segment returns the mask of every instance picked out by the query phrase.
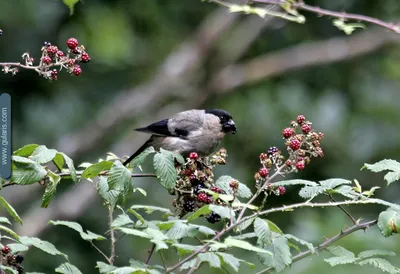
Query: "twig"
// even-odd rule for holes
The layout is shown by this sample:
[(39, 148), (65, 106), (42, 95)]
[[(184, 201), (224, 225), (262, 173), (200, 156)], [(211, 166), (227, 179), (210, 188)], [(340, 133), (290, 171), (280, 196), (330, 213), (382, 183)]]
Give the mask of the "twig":
[(113, 228), (112, 227), (113, 218), (114, 208), (110, 206), (109, 209), (109, 217), (110, 235), (110, 251), (109, 264), (112, 265), (113, 265), (115, 260), (116, 254), (116, 243), (115, 232)]
[(147, 264), (148, 264), (154, 252), (156, 246), (157, 245), (153, 243), (151, 249), (150, 248), (148, 256), (145, 262)]
[[(331, 238), (326, 239), (326, 240), (315, 248), (313, 253), (311, 250), (309, 250), (305, 251), (298, 254), (292, 258), (292, 263), (293, 263), (311, 255), (317, 252), (325, 249), (329, 246), (335, 242), (348, 235), (356, 231), (361, 230), (365, 230), (372, 226), (376, 225), (377, 224), (377, 220), (373, 220), (373, 221), (366, 222), (361, 224), (357, 224), (353, 226), (342, 231), (336, 235)], [(274, 269), (272, 268), (274, 267), (270, 267), (257, 273), (258, 274), (266, 273)]]
[(96, 246), (92, 241), (91, 244), (102, 256), (106, 259), (109, 264), (110, 262), (110, 258), (108, 258), (108, 256), (102, 251), (101, 250), (101, 249)]
[(400, 28), (398, 25), (391, 23), (375, 18), (363, 15), (349, 13), (343, 12), (337, 12), (305, 4), (303, 1), (293, 2), (295, 3), (290, 3), (284, 0), (252, 0), (253, 3), (260, 3), (276, 5), (289, 4), (293, 8), (304, 10), (309, 12), (314, 13), (320, 16), (329, 16), (342, 19), (359, 21), (360, 22), (366, 22), (380, 26), (390, 30), (396, 33), (400, 33)]
[[(357, 225), (358, 223), (357, 219), (356, 221), (355, 219), (345, 208), (340, 205), (337, 206), (350, 218), (354, 225)], [(332, 194), (329, 194), (329, 198), (334, 202), (335, 202), (337, 201), (333, 198)]]
[(190, 270), (187, 274), (191, 274), (195, 272), (193, 271), (195, 271), (200, 267), (201, 261), (198, 259), (197, 259), (195, 264)]

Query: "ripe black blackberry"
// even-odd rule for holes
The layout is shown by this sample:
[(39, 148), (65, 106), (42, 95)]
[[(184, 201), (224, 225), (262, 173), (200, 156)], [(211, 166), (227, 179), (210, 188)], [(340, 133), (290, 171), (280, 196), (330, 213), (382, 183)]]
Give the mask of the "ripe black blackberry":
[(273, 146), (274, 147), (270, 147), (267, 152), (268, 155), (272, 155), (278, 152), (279, 151), (277, 147)]
[(51, 43), (46, 41), (44, 42), (44, 46), (48, 47), (51, 46)]
[(23, 262), (24, 258), (22, 255), (16, 255), (15, 257), (15, 261), (20, 264), (21, 263)]
[(196, 202), (193, 200), (186, 200), (183, 205), (183, 209), (184, 207), (185, 211), (190, 212), (194, 211), (196, 207)]
[(196, 195), (200, 193), (200, 190), (206, 188), (205, 184), (201, 183), (200, 183), (195, 186), (193, 191)]
[(206, 219), (208, 222), (213, 224), (219, 222), (221, 220), (221, 216), (213, 212), (210, 213), (210, 214), (206, 216)]

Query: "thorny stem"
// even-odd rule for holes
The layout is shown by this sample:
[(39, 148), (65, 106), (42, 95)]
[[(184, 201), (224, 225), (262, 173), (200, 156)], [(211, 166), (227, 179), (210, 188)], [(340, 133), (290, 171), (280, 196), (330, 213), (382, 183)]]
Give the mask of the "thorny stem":
[[(379, 203), (379, 199), (367, 199), (363, 200), (351, 200), (334, 202), (318, 203), (311, 203), (308, 201), (302, 203), (292, 204), (292, 205), (273, 208), (255, 213), (246, 217), (239, 219), (234, 223), (223, 229), (219, 232), (206, 244), (195, 252), (181, 260), (180, 262), (169, 268), (167, 268), (166, 273), (170, 273), (171, 272), (199, 254), (205, 252), (212, 243), (212, 242), (217, 240), (233, 229), (237, 226), (246, 221), (256, 217), (273, 213), (286, 211), (298, 208), (309, 207), (332, 207), (342, 205), (370, 204), (374, 204)], [(358, 229), (366, 228), (367, 227), (362, 227)], [(362, 226), (361, 224), (357, 226)], [(346, 234), (350, 234), (351, 232)]]
[(149, 253), (147, 258), (145, 262), (147, 264), (148, 264), (154, 252), (156, 246), (157, 245), (153, 243), (151, 248), (148, 253)]
[(252, 0), (251, 3), (259, 3), (277, 5), (290, 4), (291, 7), (317, 14), (317, 15), (322, 16), (329, 16), (341, 19), (352, 20), (362, 22), (366, 22), (377, 25), (390, 30), (396, 33), (400, 33), (400, 26), (393, 23), (386, 22), (382, 20), (375, 18), (363, 15), (349, 13), (343, 12), (337, 12), (325, 9), (318, 7), (305, 4), (302, 0), (295, 2), (289, 2), (285, 0)]
[(114, 209), (111, 205), (109, 208), (109, 217), (110, 235), (110, 242), (111, 240), (110, 247), (110, 254), (109, 261), (110, 265), (113, 265), (115, 260), (116, 254), (116, 243), (115, 232), (113, 228), (112, 227), (113, 217)]
[[(372, 226), (376, 225), (377, 224), (377, 220), (372, 220), (374, 221), (371, 221), (359, 224), (355, 224), (355, 225), (342, 231), (336, 235), (331, 238), (326, 239), (324, 242), (317, 246), (314, 250), (314, 252), (311, 250), (304, 251), (299, 253), (295, 256), (292, 259), (292, 263), (293, 263), (320, 251), (322, 251), (335, 242), (352, 233), (359, 230), (365, 230)], [(268, 268), (263, 270), (257, 273), (258, 274), (266, 273), (272, 271), (274, 267), (270, 267)]]
[[(354, 225), (357, 225), (358, 223), (358, 221), (343, 207), (339, 205), (337, 206), (350, 218)], [(333, 194), (329, 194), (329, 198), (334, 202), (336, 202), (336, 201), (332, 195)]]

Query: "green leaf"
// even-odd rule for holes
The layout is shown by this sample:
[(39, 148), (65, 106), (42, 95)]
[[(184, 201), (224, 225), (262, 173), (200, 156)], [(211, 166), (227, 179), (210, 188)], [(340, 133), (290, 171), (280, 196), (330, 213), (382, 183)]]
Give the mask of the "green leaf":
[(281, 229), (273, 222), (269, 220), (265, 220), (268, 222), (269, 228), (272, 232), (279, 233), (277, 234), (283, 235), (283, 233)]
[(127, 212), (132, 214), (143, 224), (147, 223), (146, 222), (144, 218), (138, 213), (134, 210), (132, 209), (128, 209)]
[(114, 189), (118, 191), (121, 191), (126, 194), (132, 192), (133, 188), (131, 180), (131, 172), (124, 166), (119, 161), (115, 161), (109, 172), (108, 180), (108, 184), (110, 189)]
[(13, 254), (19, 253), (20, 252), (24, 252), (29, 250), (29, 248), (25, 245), (17, 243), (12, 243), (7, 245), (11, 250)]
[(58, 150), (53, 149), (49, 149), (45, 146), (44, 145), (40, 145), (34, 150), (31, 156), (31, 159), (36, 162), (40, 164), (44, 164), (49, 162), (53, 160), (55, 158), (57, 151)]
[(5, 226), (1, 225), (0, 226), (0, 230), (1, 230), (7, 233), (13, 237), (14, 239), (18, 240), (19, 238), (18, 234), (16, 233), (11, 229)]
[(105, 240), (106, 238), (100, 235), (90, 232), (91, 231), (84, 232), (82, 227), (79, 223), (67, 221), (51, 221), (48, 223), (55, 225), (60, 225), (68, 227), (78, 232), (83, 240), (89, 241), (96, 240)]
[(284, 236), (286, 239), (294, 241), (304, 246), (306, 246), (313, 254), (315, 251), (314, 246), (310, 243), (293, 235), (289, 234), (285, 234)]
[(98, 191), (101, 197), (109, 204), (114, 208), (117, 202), (120, 195), (120, 191), (114, 190), (109, 190), (108, 182), (106, 177), (100, 177), (99, 180), (97, 187), (98, 187)]
[(243, 262), (247, 264), (251, 267), (254, 268), (254, 264), (253, 264), (241, 259), (239, 259), (232, 255), (227, 253), (217, 252), (216, 254), (220, 257), (223, 262), (228, 265), (236, 272), (240, 271), (239, 270), (240, 264)]
[(236, 232), (240, 232), (246, 229), (252, 224), (255, 219), (256, 218), (250, 218), (252, 219), (248, 219), (242, 222), (234, 228), (235, 233)]
[(115, 218), (111, 224), (111, 227), (115, 228), (116, 227), (121, 227), (129, 224), (133, 224), (134, 223), (127, 214), (124, 213), (119, 215)]
[(355, 258), (355, 254), (353, 252), (349, 251), (346, 249), (340, 246), (331, 246), (327, 247), (327, 250), (335, 256), (342, 257), (344, 257)]
[(69, 263), (64, 263), (54, 270), (58, 273), (67, 274), (82, 274), (82, 273), (78, 268), (73, 265)]
[(339, 19), (337, 19), (333, 20), (333, 25), (337, 27), (338, 29), (343, 31), (344, 32), (348, 35), (352, 34), (357, 28), (365, 28), (365, 26), (363, 24), (359, 23), (347, 23), (341, 18)]
[(358, 258), (365, 259), (363, 258), (368, 258), (374, 256), (393, 256), (397, 255), (393, 252), (388, 251), (384, 250), (368, 250), (359, 253)]
[(72, 16), (74, 12), (74, 9), (75, 5), (80, 1), (78, 0), (63, 0), (63, 3), (69, 8), (70, 12), (70, 16)]
[(41, 207), (46, 208), (49, 204), (56, 192), (56, 188), (61, 179), (61, 177), (57, 174), (56, 174), (49, 170), (48, 173), (49, 182), (48, 183), (46, 186), (46, 188), (44, 194), (42, 198), (42, 202)]
[(195, 252), (201, 248), (203, 247), (201, 246), (195, 246), (186, 244), (182, 244), (176, 243), (172, 245), (177, 248), (178, 254), (181, 257), (188, 255), (194, 252)]
[(147, 205), (135, 205), (131, 206), (131, 209), (144, 209), (147, 214), (150, 214), (154, 212), (155, 211), (159, 211), (165, 213), (169, 215), (173, 215), (173, 214), (169, 209), (155, 206)]
[[(31, 162), (31, 163), (24, 164), (20, 163), (14, 163), (12, 166), (12, 176), (10, 180), (12, 182), (22, 185), (27, 185), (36, 183), (44, 179), (47, 174), (47, 172), (45, 168), (44, 168), (40, 165), (32, 161)], [(13, 156), (13, 161), (14, 159), (15, 158), (20, 156)], [(25, 158), (26, 159), (30, 161), (29, 159)]]
[(5, 274), (9, 274), (10, 273), (14, 274), (18, 274), (18, 272), (12, 268), (7, 266), (1, 265), (0, 264), (0, 269), (4, 270), (5, 272)]
[(217, 232), (212, 229), (208, 227), (199, 225), (189, 224), (190, 229), (191, 228), (194, 228), (198, 230), (201, 233), (205, 235), (215, 235), (216, 233)]
[[(225, 176), (227, 175), (219, 177), (219, 178), (215, 183), (217, 187), (223, 190), (227, 193), (231, 193), (232, 192), (231, 189), (230, 184), (232, 181), (236, 181), (238, 182), (237, 180), (229, 176)], [(237, 197), (246, 198), (250, 198), (252, 195), (251, 191), (246, 185), (239, 182), (239, 183), (238, 192), (236, 193)]]
[(221, 218), (224, 218), (229, 219), (235, 217), (235, 213), (231, 208), (224, 206), (210, 204), (209, 207), (210, 210), (215, 213), (221, 216)]
[(242, 240), (251, 238), (255, 238), (257, 237), (256, 233), (252, 232), (249, 233), (241, 234), (234, 236), (231, 237), (235, 239)]
[(221, 262), (220, 257), (213, 253), (207, 252), (205, 253), (201, 253), (197, 255), (197, 259), (201, 261), (199, 262), (205, 262), (209, 263), (210, 267), (216, 268), (220, 268), (221, 266)]
[(350, 182), (352, 181), (343, 179), (337, 178), (334, 178), (325, 180), (319, 182), (321, 186), (325, 187), (325, 189), (333, 189), (341, 185), (348, 185), (352, 183)]
[(292, 258), (289, 245), (288, 246), (288, 241), (285, 237), (281, 236), (278, 237), (273, 239), (272, 242), (270, 249), (273, 255), (273, 263), (272, 265), (275, 269), (278, 272), (282, 271), (286, 266), (291, 264), (292, 262)]
[(177, 176), (177, 172), (175, 168), (174, 159), (174, 157), (172, 153), (168, 151), (161, 148), (159, 153), (155, 154), (153, 162), (157, 177), (160, 181), (162, 186), (166, 188), (166, 189), (170, 189), (174, 188), (176, 182)]
[(340, 265), (345, 264), (355, 263), (358, 260), (355, 258), (349, 257), (345, 257), (341, 256), (343, 257), (333, 257), (323, 260), (332, 266)]
[(302, 188), (301, 188), (299, 192), (299, 196), (305, 199), (309, 199), (318, 195), (322, 194), (325, 190), (325, 188), (321, 186), (306, 186)]
[(150, 241), (157, 245), (156, 246), (155, 250), (157, 251), (161, 249), (168, 249), (168, 245), (163, 241), (168, 240), (168, 237), (163, 233), (159, 230), (158, 230), (151, 228), (146, 228), (143, 232), (149, 235), (151, 239)]
[(22, 224), (22, 220), (16, 211), (4, 198), (0, 196), (0, 201), (6, 209), (7, 211), (14, 219), (15, 220), (21, 224)]
[(289, 180), (279, 181), (272, 184), (275, 186), (283, 186), (300, 185), (313, 186), (317, 186), (319, 185), (315, 182), (306, 180), (298, 179), (292, 179), (294, 180)]
[(384, 177), (384, 178), (387, 182), (387, 186), (394, 182), (399, 180), (400, 178), (400, 163), (394, 160), (386, 159), (385, 159), (373, 164), (364, 164), (363, 169), (365, 168), (373, 172), (376, 172), (389, 171)]
[(146, 233), (139, 230), (129, 228), (121, 227), (117, 227), (119, 228), (114, 228), (118, 230), (119, 230), (124, 233), (129, 235), (138, 236), (138, 237), (150, 239), (151, 237)]
[(254, 246), (247, 242), (242, 240), (238, 240), (230, 236), (226, 238), (224, 242), (228, 247), (235, 247), (247, 250), (256, 252), (269, 254), (271, 255), (273, 254), (269, 251), (262, 249), (258, 247)]
[(382, 234), (386, 237), (390, 236), (395, 233), (399, 233), (400, 231), (400, 212), (390, 208), (385, 211), (381, 212), (379, 215), (378, 222), (378, 226)]
[(81, 176), (81, 178), (85, 178), (85, 179), (97, 177), (96, 176), (103, 171), (108, 170), (113, 166), (113, 162), (109, 161), (103, 161), (93, 164), (85, 169)]
[(131, 161), (130, 166), (133, 167), (137, 167), (142, 165), (147, 157), (151, 154), (155, 153), (156, 152), (154, 148), (152, 146), (147, 148), (135, 158)]
[(335, 193), (339, 194), (351, 199), (355, 199), (359, 197), (360, 195), (354, 189), (354, 188), (348, 185), (341, 185), (333, 190), (332, 192)]
[(20, 156), (25, 157), (26, 157), (30, 156), (39, 145), (35, 144), (28, 144), (19, 149), (15, 151), (14, 151), (12, 155)]
[(4, 217), (0, 217), (0, 223), (5, 223), (11, 225), (11, 222), (7, 219), (9, 218)]
[(197, 264), (197, 259), (194, 259), (190, 260), (186, 262), (181, 266), (180, 270), (191, 269)]
[(186, 224), (181, 221), (178, 221), (173, 224), (173, 226), (168, 231), (166, 234), (166, 236), (170, 239), (176, 240), (181, 239), (187, 237), (193, 228), (192, 229)]
[(358, 262), (359, 265), (364, 265), (369, 264), (373, 266), (381, 269), (382, 271), (395, 274), (400, 272), (398, 267), (393, 266), (390, 262), (384, 259), (380, 258), (370, 258), (362, 261)]
[(99, 269), (99, 273), (102, 274), (106, 274), (111, 272), (115, 270), (116, 268), (117, 270), (117, 267), (101, 262), (97, 262), (96, 267), (97, 268)]
[(68, 261), (68, 256), (65, 254), (61, 252), (52, 244), (46, 241), (44, 241), (34, 237), (20, 236), (19, 239), (20, 243), (27, 246), (33, 246), (51, 255), (60, 255), (67, 259)]
[(68, 156), (64, 153), (60, 152), (64, 158), (65, 162), (66, 163), (71, 175), (71, 179), (75, 182), (79, 181), (78, 180), (76, 173), (76, 170), (74, 166), (73, 160)]
[(260, 218), (256, 218), (254, 222), (254, 231), (259, 239), (260, 240), (265, 243), (269, 242), (271, 239), (271, 232), (267, 221)]
[(189, 222), (194, 220), (200, 217), (208, 214), (212, 212), (211, 208), (210, 210), (210, 205), (205, 205), (196, 211), (191, 215), (187, 219)]
[(57, 152), (55, 157), (53, 158), (53, 162), (57, 167), (59, 171), (61, 171), (65, 163), (65, 161), (63, 155), (61, 153)]

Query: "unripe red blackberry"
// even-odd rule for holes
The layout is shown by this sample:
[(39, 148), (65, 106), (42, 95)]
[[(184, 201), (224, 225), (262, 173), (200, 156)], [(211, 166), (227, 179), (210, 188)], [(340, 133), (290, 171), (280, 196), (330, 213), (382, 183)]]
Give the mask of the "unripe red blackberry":
[(3, 254), (8, 254), (11, 250), (7, 245), (5, 247), (4, 245), (1, 251)]
[(51, 59), (49, 56), (43, 56), (42, 58), (42, 62), (46, 64), (50, 64), (52, 60)]
[(78, 45), (79, 43), (77, 39), (73, 38), (69, 38), (67, 41), (67, 44), (68, 48), (73, 49), (75, 49)]
[(75, 65), (75, 60), (74, 59), (70, 59), (67, 61), (67, 65), (71, 67)]
[(291, 149), (295, 151), (299, 149), (301, 145), (301, 142), (299, 140), (295, 139), (291, 141), (289, 145)]
[(206, 193), (202, 192), (198, 194), (197, 199), (199, 201), (205, 203), (211, 203), (212, 201), (210, 197), (208, 197), (208, 195)]
[(325, 135), (321, 132), (319, 132), (318, 135), (319, 136), (319, 140), (322, 140), (324, 136)]
[(272, 155), (278, 152), (279, 151), (277, 147), (273, 146), (274, 147), (270, 147), (267, 152), (268, 155)]
[(304, 134), (308, 134), (311, 130), (311, 126), (309, 124), (306, 124), (302, 125), (301, 129)]
[(263, 161), (267, 159), (268, 159), (268, 155), (265, 153), (261, 153), (259, 157), (261, 161)]
[(286, 192), (286, 188), (283, 186), (278, 186), (277, 191), (278, 192), (277, 195), (280, 196), (285, 194)]
[(288, 138), (290, 138), (293, 134), (294, 133), (292, 128), (285, 128), (282, 133), (283, 137), (287, 139)]
[(79, 65), (75, 65), (73, 68), (72, 73), (77, 76), (79, 76), (82, 72), (82, 70), (80, 66)]
[(64, 55), (63, 51), (59, 50), (56, 52), (56, 55), (59, 57), (63, 57)]
[(219, 188), (217, 186), (213, 186), (211, 189), (211, 191), (212, 191), (216, 193), (222, 193), (223, 191)]
[(85, 52), (83, 52), (81, 56), (81, 60), (83, 63), (87, 63), (91, 60), (89, 55)]
[(221, 220), (221, 216), (213, 212), (210, 213), (210, 214), (206, 216), (206, 219), (208, 222), (213, 224), (219, 222)]
[(268, 169), (263, 167), (264, 168), (260, 168), (259, 171), (259, 173), (261, 177), (267, 177), (269, 173), (269, 170)]
[(305, 162), (303, 161), (298, 161), (295, 165), (298, 171), (299, 170), (303, 170), (305, 167)]
[(196, 152), (192, 152), (189, 154), (189, 158), (193, 160), (197, 159), (198, 158), (198, 154)]
[(194, 210), (196, 207), (196, 202), (193, 200), (186, 200), (183, 205), (183, 209), (184, 207), (185, 211), (190, 212), (194, 211)]
[(56, 54), (58, 50), (57, 46), (50, 46), (47, 48), (47, 52), (50, 54)]
[(57, 80), (58, 78), (58, 73), (57, 69), (53, 69), (51, 72), (51, 79), (53, 80)]
[(285, 165), (289, 167), (292, 165), (292, 161), (290, 160), (286, 160)]
[(298, 115), (296, 121), (297, 119), (297, 123), (301, 125), (305, 120), (305, 116), (303, 115)]

